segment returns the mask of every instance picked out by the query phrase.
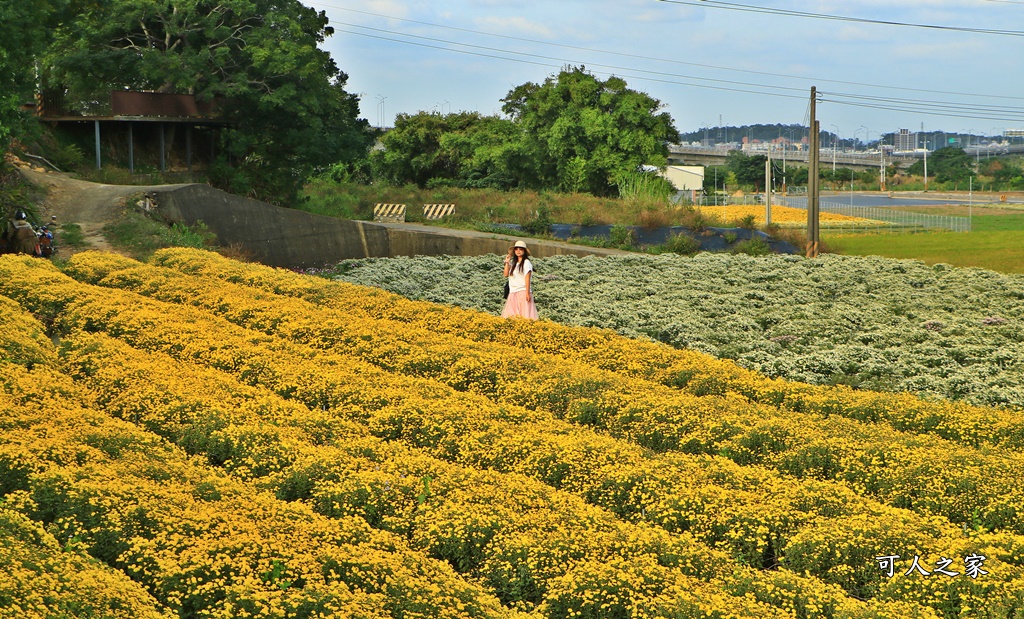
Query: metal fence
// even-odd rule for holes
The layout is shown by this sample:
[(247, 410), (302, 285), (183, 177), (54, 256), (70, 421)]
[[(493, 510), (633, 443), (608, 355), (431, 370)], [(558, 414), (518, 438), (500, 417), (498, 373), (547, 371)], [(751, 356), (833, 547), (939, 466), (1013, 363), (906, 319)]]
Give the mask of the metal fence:
[[(897, 210), (890, 207), (878, 207), (860, 206), (832, 201), (819, 201), (819, 211), (847, 216), (858, 219), (850, 221), (838, 222), (820, 221), (820, 228), (861, 233), (899, 233), (935, 230), (947, 230), (957, 232), (969, 232), (972, 227), (971, 218), (967, 217), (923, 214)], [(804, 196), (783, 196), (773, 195), (772, 203), (806, 210), (808, 197)]]

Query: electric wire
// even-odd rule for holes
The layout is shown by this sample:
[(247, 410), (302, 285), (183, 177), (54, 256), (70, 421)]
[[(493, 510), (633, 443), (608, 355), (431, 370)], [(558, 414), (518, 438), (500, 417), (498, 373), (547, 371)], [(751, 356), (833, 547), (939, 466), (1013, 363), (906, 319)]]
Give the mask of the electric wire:
[(742, 82), (717, 78), (709, 78), (658, 71), (653, 71), (631, 67), (626, 67), (559, 58), (538, 54), (501, 49), (487, 46), (465, 43), (432, 37), (402, 33), (355, 24), (340, 22), (336, 22), (343, 25), (378, 32), (446, 44), (488, 51), (560, 62), (564, 65), (577, 65), (591, 67), (600, 67), (617, 71), (622, 70), (642, 73), (651, 75), (722, 83), (739, 86), (763, 88), (804, 93), (806, 88), (790, 87), (759, 83)]
[[(568, 65), (614, 69), (615, 73), (600, 70), (595, 72), (631, 79), (764, 96), (806, 99), (806, 89), (716, 78), (708, 78), (559, 58), (534, 53), (522, 52), (431, 37), (342, 22), (336, 22), (349, 27), (406, 38), (402, 39), (354, 30), (339, 29), (338, 32), (392, 42), (476, 56), (551, 68), (563, 68)], [(850, 93), (819, 91), (819, 101), (842, 105), (889, 111), (947, 117), (1014, 122), (1024, 121), (1024, 108), (892, 97)], [(402, 20), (453, 30), (595, 52), (603, 51), (487, 33), (411, 20)], [(1024, 101), (1024, 97), (1001, 97), (939, 91), (924, 91), (936, 94), (948, 94)], [(887, 87), (830, 80), (824, 81), (842, 84), (883, 88)], [(627, 54), (616, 54), (647, 60), (663, 60), (650, 57)], [(761, 72), (747, 71), (751, 73), (771, 75), (793, 79), (807, 79)], [(378, 16), (377, 14), (340, 7), (331, 7)], [(729, 3), (711, 2), (733, 6), (748, 6)], [(705, 67), (711, 66), (692, 63), (679, 63)], [(899, 91), (914, 91), (917, 89), (900, 88)], [(411, 38), (434, 43), (407, 40)], [(797, 92), (802, 94), (786, 94), (786, 91)], [(626, 75), (617, 71), (632, 72)], [(769, 92), (777, 89), (784, 92)]]
[[(548, 59), (561, 63), (556, 65), (526, 59), (505, 57), (494, 54), (458, 49), (413, 41), (409, 41), (355, 31), (341, 30), (335, 31), (361, 36), (451, 52), (478, 56), (553, 68), (560, 68), (568, 64), (553, 58)], [(696, 83), (677, 80), (673, 80), (618, 73), (601, 72), (595, 72), (625, 78), (671, 84), (751, 94), (799, 99), (805, 99), (806, 95), (776, 93), (763, 91)], [(803, 90), (793, 88), (789, 90), (803, 92)], [(697, 79), (708, 79), (715, 82), (709, 78), (693, 78)], [(759, 85), (748, 85), (752, 87)]]
[[(391, 20), (433, 27), (476, 35), (505, 39), (523, 42), (636, 59), (668, 63), (707, 69), (751, 74), (795, 80), (884, 89), (897, 88), (898, 86), (822, 78), (809, 78), (804, 76), (736, 68), (702, 63), (696, 63), (678, 60), (584, 47), (502, 34), (398, 17), (324, 3), (311, 3), (324, 8), (329, 8)], [(1024, 97), (914, 88), (900, 85), (899, 89), (909, 92), (917, 92), (979, 98), (1018, 100), (1024, 101)], [(987, 0), (994, 2), (1008, 2), (1012, 0)], [(392, 34), (403, 34), (393, 31), (386, 31)]]
[(821, 13), (817, 13), (718, 1), (714, 0), (657, 0), (660, 2), (706, 8), (714, 8), (737, 11), (835, 21), (918, 28), (979, 34), (987, 34), (1019, 37), (1024, 35), (1024, 31), (1016, 30), (1005, 30), (985, 28), (973, 28), (961, 26), (951, 26), (853, 17)]
[[(882, 97), (848, 93), (820, 91), (824, 101), (851, 106), (861, 105), (865, 108), (959, 118), (972, 118), (1012, 122), (1024, 121), (1024, 109), (1004, 106), (989, 106), (966, 103), (903, 99), (890, 96)], [(460, 45), (472, 49), (460, 49), (446, 46), (394, 38), (360, 31), (339, 29), (344, 33), (428, 48), (552, 68), (564, 66), (576, 62), (557, 58), (474, 45), (415, 35), (402, 35), (450, 45)], [(629, 73), (613, 73), (623, 78), (749, 94), (804, 99), (805, 95), (789, 94), (753, 89), (766, 88), (763, 84), (737, 82), (710, 78), (698, 78), (626, 68), (627, 71), (637, 71), (648, 75), (637, 75)], [(506, 56), (498, 54), (518, 55), (550, 61), (546, 62)], [(692, 79), (713, 82), (713, 84), (685, 81)], [(771, 87), (779, 89), (804, 92), (796, 88)], [(361, 27), (380, 33), (380, 29)], [(724, 83), (729, 86), (714, 85)]]

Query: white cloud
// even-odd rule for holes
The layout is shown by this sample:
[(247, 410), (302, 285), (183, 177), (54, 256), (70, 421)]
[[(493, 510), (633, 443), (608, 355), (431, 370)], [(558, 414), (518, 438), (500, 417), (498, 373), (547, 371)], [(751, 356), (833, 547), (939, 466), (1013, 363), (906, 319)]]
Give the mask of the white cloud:
[(546, 25), (532, 21), (522, 17), (510, 17), (488, 16), (489, 17), (477, 18), (474, 22), (477, 26), (506, 34), (510, 33), (527, 34), (546, 37), (551, 37), (553, 34), (552, 30)]
[(390, 16), (400, 18), (406, 18), (410, 15), (409, 8), (409, 3), (398, 0), (364, 0), (365, 4), (360, 8), (367, 12)]

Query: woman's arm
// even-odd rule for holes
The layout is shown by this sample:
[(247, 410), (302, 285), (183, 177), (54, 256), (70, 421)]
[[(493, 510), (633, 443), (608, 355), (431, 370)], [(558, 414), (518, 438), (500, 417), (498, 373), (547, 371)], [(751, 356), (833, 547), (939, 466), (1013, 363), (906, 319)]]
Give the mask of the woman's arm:
[(511, 254), (506, 254), (504, 261), (504, 267), (503, 274), (507, 279), (510, 275), (511, 261)]
[(525, 278), (526, 286), (526, 290), (528, 298), (532, 300), (532, 291), (531, 284), (532, 274), (532, 270), (526, 272)]

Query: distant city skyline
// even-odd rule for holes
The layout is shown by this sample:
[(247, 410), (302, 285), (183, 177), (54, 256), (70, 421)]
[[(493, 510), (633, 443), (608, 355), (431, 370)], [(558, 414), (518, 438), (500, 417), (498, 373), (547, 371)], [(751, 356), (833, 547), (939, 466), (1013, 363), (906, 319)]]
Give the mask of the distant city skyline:
[[(928, 139), (930, 145), (936, 148), (946, 145), (972, 145), (989, 142), (999, 143), (1004, 141), (1013, 144), (1024, 144), (1024, 131), (1010, 132), (1011, 135), (943, 131), (938, 129), (924, 132), (906, 128), (899, 129), (872, 136), (869, 142), (864, 131), (857, 132), (855, 136), (843, 137), (833, 131), (822, 130), (824, 147), (830, 143), (826, 136), (835, 136), (836, 140), (847, 145), (859, 144), (863, 145), (876, 144), (882, 138), (886, 144), (893, 146), (905, 145), (908, 141), (923, 146), (922, 139)], [(681, 142), (697, 142), (709, 144), (739, 144), (765, 142), (800, 144), (808, 141), (808, 126), (787, 125), (778, 129), (775, 124), (766, 123), (746, 126), (716, 126), (680, 132)], [(756, 130), (757, 136), (752, 137), (750, 130)], [(770, 136), (765, 134), (774, 130)]]
[(501, 100), (512, 88), (527, 82), (540, 83), (566, 65), (582, 65), (601, 78), (616, 75), (661, 101), (682, 133), (708, 126), (807, 122), (811, 85), (822, 93), (817, 112), (822, 128), (851, 140), (855, 134), (873, 136), (905, 128), (992, 135), (1024, 126), (1024, 31), (999, 29), (1001, 25), (1024, 25), (1024, 0), (907, 0), (898, 4), (883, 0), (857, 0), (745, 4), (696, 0), (561, 0), (557, 3), (522, 0), (383, 0), (303, 2), (326, 13), (336, 32), (322, 45), (349, 76), (346, 89), (361, 96), (361, 115), (374, 125), (391, 125), (397, 113), (474, 111), (488, 115), (501, 113)]

